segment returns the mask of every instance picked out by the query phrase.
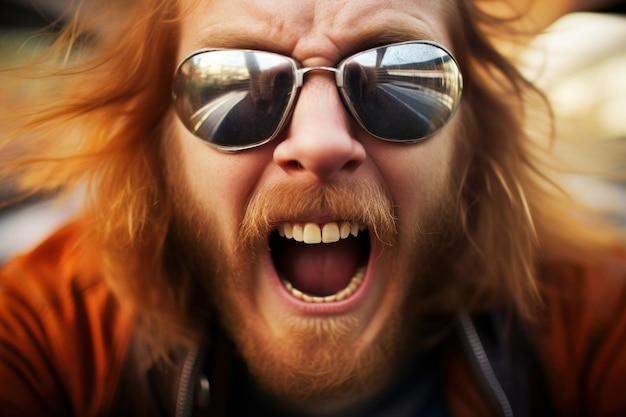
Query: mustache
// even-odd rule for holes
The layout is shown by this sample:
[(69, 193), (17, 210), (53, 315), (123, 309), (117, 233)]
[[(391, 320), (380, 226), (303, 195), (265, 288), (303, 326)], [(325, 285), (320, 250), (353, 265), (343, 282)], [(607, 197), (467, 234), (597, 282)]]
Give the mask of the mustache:
[(342, 183), (322, 185), (317, 184), (305, 186), (292, 184), (277, 185), (259, 189), (253, 195), (248, 202), (240, 229), (240, 243), (249, 247), (262, 240), (266, 240), (271, 231), (280, 223), (288, 221), (302, 221), (318, 218), (331, 221), (349, 221), (367, 226), (373, 236), (386, 246), (392, 245), (397, 231), (394, 205), (391, 199), (382, 188), (373, 184), (360, 182), (358, 183)]

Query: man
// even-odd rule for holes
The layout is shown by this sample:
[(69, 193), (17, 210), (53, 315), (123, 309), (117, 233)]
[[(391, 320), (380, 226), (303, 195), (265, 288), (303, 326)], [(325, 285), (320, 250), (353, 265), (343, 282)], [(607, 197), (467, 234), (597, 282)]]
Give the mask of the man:
[(577, 208), (550, 179), (541, 144), (534, 145), (523, 130), (525, 108), (534, 91), (492, 45), (484, 33), (496, 34), (484, 13), (469, 1), (203, 1), (143, 1), (85, 5), (54, 47), (67, 66), (57, 76), (55, 98), (43, 97), (43, 107), (18, 107), (3, 123), (34, 145), (9, 139), (2, 144), (18, 156), (1, 168), (17, 177), (25, 192), (84, 187), (85, 206), (77, 218), (31, 252), (9, 262), (2, 271), (0, 330), (0, 408), (2, 415), (386, 415), (620, 415), (626, 412), (626, 401), (619, 391), (626, 377), (625, 264), (617, 233)]

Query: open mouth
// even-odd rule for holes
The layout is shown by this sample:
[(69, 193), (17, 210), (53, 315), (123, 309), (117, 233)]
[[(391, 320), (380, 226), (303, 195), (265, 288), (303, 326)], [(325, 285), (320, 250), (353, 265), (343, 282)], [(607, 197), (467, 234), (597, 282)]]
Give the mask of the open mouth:
[(347, 300), (355, 294), (363, 282), (370, 253), (370, 237), (368, 229), (356, 222), (340, 221), (320, 224), (309, 222), (287, 222), (279, 224), (270, 236), (270, 247), (274, 266), (287, 292), (294, 298), (307, 303), (331, 303)]

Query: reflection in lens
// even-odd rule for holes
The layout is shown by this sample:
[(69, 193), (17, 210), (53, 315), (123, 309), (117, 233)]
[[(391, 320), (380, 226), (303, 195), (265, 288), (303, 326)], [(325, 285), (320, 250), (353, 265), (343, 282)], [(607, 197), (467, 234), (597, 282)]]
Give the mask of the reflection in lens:
[(449, 54), (438, 46), (427, 43), (407, 43), (366, 51), (347, 60), (344, 65), (344, 92), (347, 105), (353, 110), (363, 126), (370, 134), (385, 139), (397, 141), (415, 141), (431, 136), (444, 126), (452, 115), (460, 99), (462, 83), (460, 72), (456, 64)]
[(180, 118), (189, 130), (202, 139), (216, 146), (233, 147), (242, 147), (264, 142), (274, 134), (282, 120), (292, 93), (294, 82), (293, 67), (290, 61), (279, 55), (263, 52), (223, 50), (201, 52), (185, 60), (177, 72), (174, 82), (175, 105)]

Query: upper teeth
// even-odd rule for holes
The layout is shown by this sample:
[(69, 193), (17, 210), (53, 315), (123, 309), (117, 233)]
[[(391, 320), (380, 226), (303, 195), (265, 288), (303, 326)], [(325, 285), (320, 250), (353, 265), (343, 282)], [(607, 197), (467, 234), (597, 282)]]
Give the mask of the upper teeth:
[(366, 228), (356, 223), (346, 222), (331, 222), (321, 225), (316, 223), (308, 222), (306, 223), (284, 223), (279, 225), (277, 229), (280, 236), (309, 244), (326, 243), (332, 243), (346, 238), (351, 235), (356, 237), (359, 231)]

